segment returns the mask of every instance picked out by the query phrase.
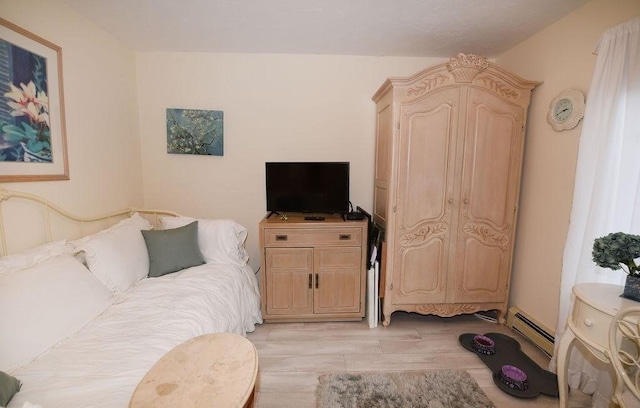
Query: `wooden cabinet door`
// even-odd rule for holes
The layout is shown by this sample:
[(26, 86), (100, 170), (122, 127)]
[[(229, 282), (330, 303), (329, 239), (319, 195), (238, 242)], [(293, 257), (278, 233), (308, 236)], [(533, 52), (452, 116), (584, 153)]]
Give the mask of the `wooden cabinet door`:
[(313, 314), (313, 248), (265, 248), (266, 282), (266, 302), (267, 314), (273, 315)]
[(400, 135), (397, 168), (398, 177), (397, 206), (395, 217), (394, 239), (392, 275), (392, 304), (413, 304), (440, 303), (445, 302), (450, 241), (449, 237), (451, 225), (455, 163), (454, 159), (459, 105), (459, 88), (449, 88), (436, 93), (419, 102), (402, 106), (400, 110)]
[(523, 146), (523, 108), (503, 101), (485, 90), (470, 88), (469, 93), (462, 163), (462, 176), (459, 200), (460, 204), (458, 216), (453, 296), (453, 302), (503, 302), (507, 297), (516, 210)]
[(356, 312), (360, 311), (361, 277), (361, 247), (323, 247), (314, 249), (315, 288), (314, 299), (314, 312), (318, 314)]
[(393, 135), (393, 106), (391, 102), (392, 92), (388, 92), (377, 104), (376, 133), (376, 141), (374, 179), (373, 216), (375, 221), (385, 227), (388, 218), (389, 186), (391, 174)]

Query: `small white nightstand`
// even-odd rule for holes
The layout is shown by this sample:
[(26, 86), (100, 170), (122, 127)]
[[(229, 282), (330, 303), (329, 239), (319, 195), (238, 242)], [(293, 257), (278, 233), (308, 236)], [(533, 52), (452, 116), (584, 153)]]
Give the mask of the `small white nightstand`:
[(609, 350), (608, 343), (609, 326), (612, 318), (621, 310), (640, 303), (620, 297), (624, 287), (616, 285), (596, 283), (584, 283), (574, 286), (573, 291), (575, 299), (567, 324), (567, 329), (562, 338), (558, 349), (557, 360), (557, 372), (559, 389), (560, 407), (567, 407), (568, 399), (567, 371), (568, 367), (568, 357), (574, 340), (577, 339), (582, 342), (593, 355), (604, 362), (609, 363), (608, 354)]

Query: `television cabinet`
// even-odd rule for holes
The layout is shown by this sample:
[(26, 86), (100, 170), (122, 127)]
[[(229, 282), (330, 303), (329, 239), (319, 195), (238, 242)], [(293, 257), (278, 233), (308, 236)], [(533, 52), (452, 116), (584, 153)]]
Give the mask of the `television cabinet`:
[(287, 213), (286, 217), (277, 215), (264, 218), (259, 225), (261, 260), (260, 276), (262, 316), (265, 321), (334, 321), (361, 320), (365, 314), (366, 265), (367, 243), (367, 220), (345, 220), (339, 215), (326, 214), (324, 220), (316, 221), (305, 220), (305, 214)]

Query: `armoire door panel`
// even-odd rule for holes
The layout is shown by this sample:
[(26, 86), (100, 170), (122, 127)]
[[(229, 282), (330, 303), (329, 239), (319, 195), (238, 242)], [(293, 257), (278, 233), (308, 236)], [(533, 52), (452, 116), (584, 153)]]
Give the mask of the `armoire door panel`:
[(383, 107), (377, 114), (377, 127), (376, 154), (375, 177), (376, 180), (380, 180), (389, 181), (390, 169), (390, 157), (393, 125), (391, 124), (392, 109), (390, 104)]
[(388, 204), (388, 183), (376, 183), (374, 186), (374, 205), (373, 216), (375, 217), (375, 221), (382, 225), (384, 227), (388, 218), (388, 212), (387, 214)]
[(393, 303), (417, 304), (435, 302), (443, 302), (445, 298), (446, 273), (448, 265), (448, 255), (445, 250), (447, 246), (443, 237), (439, 236), (414, 246), (405, 247), (399, 257), (399, 267), (402, 273), (396, 275), (394, 285), (397, 289), (394, 293)]
[(453, 125), (457, 105), (453, 102), (458, 93), (455, 89), (441, 92), (435, 100), (429, 98), (414, 104), (402, 106), (401, 110), (400, 153), (398, 168), (399, 189), (397, 195), (399, 228), (409, 230), (425, 220), (440, 220), (446, 216), (449, 200), (452, 196), (453, 190), (452, 181), (455, 162), (450, 154), (454, 146), (455, 127)]
[(471, 105), (468, 111), (467, 131), (464, 146), (462, 198), (466, 219), (489, 224), (498, 229), (503, 229), (512, 223), (517, 197), (517, 188), (519, 184), (523, 137), (522, 126), (522, 108), (504, 102), (497, 98), (482, 91), (471, 90)]
[(466, 240), (460, 262), (464, 272), (456, 275), (453, 301), (457, 303), (500, 302), (505, 300), (507, 287), (507, 271), (509, 259), (508, 254), (501, 248), (472, 238)]
[(387, 211), (389, 188), (389, 181), (391, 173), (392, 138), (393, 134), (392, 111), (392, 107), (390, 103), (386, 103), (377, 113), (376, 148), (376, 158), (374, 172), (374, 196), (373, 215), (378, 223), (385, 225), (388, 217)]
[(456, 259), (454, 270), (455, 293), (454, 298), (456, 302), (500, 302), (506, 300), (506, 286), (508, 282), (510, 256), (508, 255), (512, 246), (523, 139), (522, 124), (523, 108), (508, 103), (484, 90), (471, 89), (469, 93), (469, 103), (463, 153), (463, 166), (461, 192), (461, 204), (458, 217)]
[(316, 248), (314, 256), (316, 278), (314, 297), (314, 313), (333, 313), (358, 312), (360, 305), (360, 271), (361, 247), (348, 247), (346, 248)]
[(313, 313), (313, 290), (310, 286), (310, 277), (313, 271), (313, 249), (309, 248), (265, 248), (266, 265), (270, 272), (270, 278), (266, 283), (266, 305), (268, 313), (276, 315), (281, 314), (285, 315), (293, 313)]

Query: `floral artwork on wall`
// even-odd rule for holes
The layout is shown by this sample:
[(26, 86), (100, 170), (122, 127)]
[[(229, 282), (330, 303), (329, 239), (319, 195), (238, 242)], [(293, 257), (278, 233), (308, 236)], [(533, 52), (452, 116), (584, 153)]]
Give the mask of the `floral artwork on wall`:
[(58, 180), (69, 179), (66, 145), (62, 80), (62, 52), (60, 47), (7, 21), (0, 18), (0, 182)]
[(176, 154), (208, 155), (223, 156), (223, 111), (185, 109), (174, 109), (168, 108), (167, 113), (167, 153)]

